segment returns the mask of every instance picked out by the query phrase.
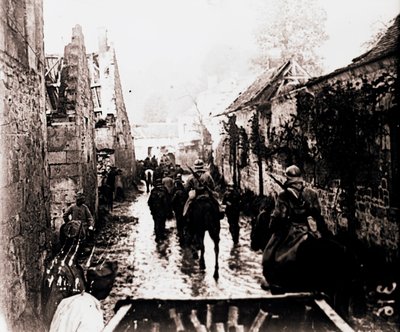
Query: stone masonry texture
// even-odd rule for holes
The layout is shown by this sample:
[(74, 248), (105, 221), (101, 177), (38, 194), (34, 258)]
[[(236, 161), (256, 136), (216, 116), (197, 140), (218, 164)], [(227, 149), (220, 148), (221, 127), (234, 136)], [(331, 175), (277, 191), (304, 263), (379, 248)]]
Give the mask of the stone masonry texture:
[[(367, 247), (379, 247), (384, 249), (389, 259), (398, 259), (399, 252), (400, 234), (398, 219), (398, 211), (396, 216), (395, 200), (399, 198), (389, 189), (396, 185), (386, 176), (377, 179), (380, 184), (367, 187), (358, 187), (355, 203), (358, 223), (356, 231), (357, 238)], [(321, 200), (322, 210), (328, 227), (333, 234), (349, 229), (348, 221), (337, 208), (339, 206), (340, 186), (335, 185), (327, 188), (317, 188)], [(269, 123), (260, 121), (260, 130), (266, 138), (268, 132), (282, 130), (283, 126), (297, 111), (294, 95), (287, 98), (278, 98), (271, 101), (271, 117)], [(346, 71), (331, 78), (331, 82), (338, 80), (356, 82), (361, 75), (370, 79), (374, 79), (384, 72), (390, 72), (396, 75), (397, 64), (391, 57), (351, 71)], [(287, 166), (282, 158), (275, 157), (267, 161), (263, 160), (263, 194), (275, 194), (281, 190), (277, 184), (266, 174), (267, 170), (280, 180), (284, 181), (284, 171)], [(249, 153), (249, 164), (240, 170), (240, 183), (242, 190), (249, 189), (259, 195), (259, 180), (257, 160), (253, 153)], [(233, 168), (229, 161), (229, 148), (227, 142), (224, 146), (219, 146), (217, 154), (217, 161), (223, 161), (221, 171), (228, 182), (232, 179)], [(235, 113), (237, 127), (243, 126), (250, 137), (249, 120), (253, 117), (256, 106), (249, 105)], [(389, 136), (382, 140), (382, 152), (376, 156), (381, 162), (383, 174), (390, 175), (391, 160), (388, 156), (391, 148)], [(383, 108), (388, 109), (393, 108), (393, 96), (390, 96), (382, 101)], [(311, 90), (321, 88), (318, 86), (312, 86)], [(331, 179), (333, 184), (336, 179)]]
[(2, 265), (0, 271), (0, 287), (2, 294), (0, 301), (0, 319), (10, 331), (39, 331), (43, 329), (40, 323), (40, 287), (44, 264), (50, 245), (48, 229), (50, 224), (49, 207), (49, 189), (47, 165), (47, 142), (45, 106), (43, 27), (42, 0), (0, 0), (0, 7), (0, 161), (1, 165), (0, 182), (0, 244), (0, 260)]
[[(113, 151), (109, 158), (115, 167), (122, 170), (122, 179), (125, 187), (131, 187), (135, 174), (135, 159), (131, 129), (124, 101), (117, 61), (114, 48), (108, 42), (105, 30), (99, 35), (99, 50), (98, 55), (99, 73), (98, 82), (101, 87), (101, 114), (98, 119), (106, 120), (107, 125), (102, 127), (96, 128), (96, 146), (98, 151), (104, 150)], [(93, 66), (88, 67), (93, 70)]]
[(96, 158), (94, 140), (94, 112), (90, 89), (90, 80), (83, 34), (80, 27), (75, 26), (72, 33), (72, 41), (65, 47), (64, 56), (64, 64), (61, 74), (59, 107), (50, 114), (47, 128), (48, 133), (49, 170), (51, 193), (51, 224), (55, 243), (58, 238), (59, 229), (63, 222), (62, 216), (67, 207), (74, 202), (76, 192), (82, 190), (86, 197), (86, 203), (94, 216), (97, 208)]

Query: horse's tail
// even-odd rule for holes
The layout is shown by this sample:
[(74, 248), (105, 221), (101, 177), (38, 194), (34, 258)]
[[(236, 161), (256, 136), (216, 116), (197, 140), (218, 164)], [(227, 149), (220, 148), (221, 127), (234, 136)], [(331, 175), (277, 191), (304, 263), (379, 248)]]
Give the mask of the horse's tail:
[(150, 169), (148, 169), (145, 171), (146, 175), (146, 180), (148, 184), (152, 185), (153, 183), (153, 171)]

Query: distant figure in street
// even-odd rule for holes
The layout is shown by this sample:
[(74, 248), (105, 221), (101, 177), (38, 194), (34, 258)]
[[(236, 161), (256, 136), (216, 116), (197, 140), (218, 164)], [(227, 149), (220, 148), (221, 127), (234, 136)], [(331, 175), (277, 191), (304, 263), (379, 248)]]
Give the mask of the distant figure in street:
[(155, 239), (157, 242), (164, 239), (165, 235), (165, 226), (168, 215), (171, 208), (169, 204), (168, 198), (168, 194), (167, 190), (163, 184), (161, 178), (156, 178), (154, 181), (154, 187), (151, 191), (148, 201), (148, 205), (154, 221), (154, 227)]
[(172, 197), (172, 193), (174, 186), (174, 181), (172, 177), (170, 175), (168, 171), (164, 171), (162, 180), (162, 184), (163, 184), (167, 191), (168, 207), (169, 205), (168, 215), (168, 219), (172, 219), (173, 217), (173, 212), (171, 204)]
[(145, 170), (151, 168), (149, 169), (154, 169), (151, 161), (149, 157), (146, 157), (143, 164), (143, 167)]
[(177, 174), (177, 175), (174, 181), (174, 186), (172, 192), (172, 197), (171, 204), (175, 215), (177, 230), (180, 239), (180, 243), (183, 244), (185, 239), (184, 238), (184, 230), (185, 224), (183, 214), (183, 209), (188, 197), (187, 193), (184, 187), (181, 174)]
[(50, 327), (50, 332), (99, 332), (103, 330), (104, 326), (104, 319), (100, 301), (106, 298), (109, 294), (112, 288), (115, 279), (117, 267), (116, 263), (107, 262), (97, 267), (89, 269), (87, 273), (87, 288), (85, 292), (65, 298), (60, 302), (54, 315)]
[(125, 197), (124, 191), (124, 187), (122, 179), (122, 170), (118, 168), (117, 173), (115, 179), (115, 199), (118, 201), (124, 201)]
[(164, 171), (162, 181), (163, 184), (166, 188), (169, 194), (171, 194), (174, 186), (174, 181), (172, 177), (171, 177), (167, 171)]
[(154, 171), (150, 168), (146, 168), (144, 172), (145, 176), (146, 190), (147, 193), (149, 193), (151, 188), (153, 185)]
[(110, 210), (111, 212), (113, 208), (113, 203), (115, 195), (115, 184), (117, 172), (115, 166), (107, 166), (106, 168), (107, 172), (106, 183), (110, 190), (108, 199), (108, 203)]
[(94, 220), (92, 215), (89, 209), (85, 203), (85, 196), (81, 190), (76, 195), (76, 203), (69, 206), (63, 215), (64, 224), (61, 226), (60, 233), (60, 239), (62, 244), (66, 242), (66, 238), (74, 236), (73, 232), (78, 232), (77, 236), (82, 239), (85, 239), (89, 233), (94, 231)]
[(175, 167), (175, 171), (174, 169), (175, 178), (179, 173), (182, 177), (182, 175), (184, 172), (184, 171), (180, 164), (176, 164)]
[(154, 154), (153, 157), (151, 159), (151, 167), (154, 171), (158, 166), (158, 162)]
[(234, 244), (238, 244), (239, 240), (239, 226), (240, 204), (240, 193), (235, 187), (233, 183), (228, 183), (227, 190), (224, 194), (222, 204), (226, 206), (225, 213), (227, 217), (229, 228)]
[(161, 157), (160, 160), (159, 165), (166, 169), (170, 169), (169, 168), (171, 164), (171, 161), (168, 155), (164, 153)]

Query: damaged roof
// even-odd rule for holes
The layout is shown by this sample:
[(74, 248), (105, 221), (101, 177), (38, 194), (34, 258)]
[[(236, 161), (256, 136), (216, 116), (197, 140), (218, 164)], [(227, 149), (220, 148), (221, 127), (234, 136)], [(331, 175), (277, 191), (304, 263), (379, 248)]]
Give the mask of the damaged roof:
[(356, 64), (358, 65), (369, 62), (394, 53), (399, 50), (400, 25), (400, 14), (395, 19), (393, 24), (388, 28), (386, 32), (373, 48), (367, 52), (356, 58), (352, 60), (352, 65)]
[(295, 60), (289, 60), (280, 67), (267, 70), (252, 84), (234, 100), (232, 104), (220, 115), (225, 115), (239, 110), (247, 106), (256, 104), (262, 100), (266, 101), (282, 92), (287, 92), (294, 89), (294, 87), (298, 84), (304, 83), (310, 76)]

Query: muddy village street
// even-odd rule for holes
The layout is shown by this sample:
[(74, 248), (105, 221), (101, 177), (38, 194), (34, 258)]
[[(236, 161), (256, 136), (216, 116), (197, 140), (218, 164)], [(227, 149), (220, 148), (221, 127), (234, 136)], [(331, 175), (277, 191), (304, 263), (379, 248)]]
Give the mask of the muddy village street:
[[(250, 217), (241, 215), (239, 243), (234, 245), (226, 217), (221, 220), (219, 263), (219, 278), (217, 282), (213, 277), (215, 260), (214, 255), (214, 244), (208, 234), (205, 235), (205, 270), (200, 269), (198, 259), (194, 259), (191, 249), (180, 245), (174, 218), (166, 221), (166, 240), (156, 243), (154, 233), (154, 223), (147, 202), (150, 195), (146, 192), (144, 184), (139, 184), (138, 190), (128, 192), (123, 202), (115, 202), (113, 210), (96, 236), (92, 262), (103, 261), (114, 261), (118, 263), (118, 273), (110, 295), (102, 303), (106, 325), (115, 314), (114, 309), (119, 300), (155, 299), (165, 300), (216, 299), (256, 299), (268, 297), (271, 293), (260, 288), (263, 279), (261, 261), (263, 252), (250, 249), (250, 238), (251, 228)], [(378, 320), (373, 305), (363, 317), (352, 317), (351, 324), (355, 331), (398, 331), (392, 321)]]
[(149, 299), (154, 298), (167, 299), (218, 298), (234, 298), (261, 297), (267, 293), (259, 287), (262, 279), (261, 252), (255, 252), (250, 249), (250, 225), (247, 219), (241, 218), (239, 244), (234, 246), (228, 227), (226, 217), (221, 222), (219, 264), (219, 278), (217, 283), (213, 277), (214, 267), (214, 245), (207, 232), (205, 239), (205, 259), (206, 267), (205, 271), (200, 270), (198, 260), (193, 259), (192, 252), (188, 249), (180, 246), (177, 234), (175, 219), (167, 220), (167, 239), (157, 244), (154, 238), (154, 223), (147, 204), (148, 196), (143, 187), (139, 185), (139, 191), (122, 203), (116, 203), (110, 220), (97, 236), (93, 260), (104, 259), (118, 262), (118, 274), (111, 293), (103, 302), (106, 322), (114, 315), (113, 308), (118, 301), (128, 298), (136, 298)]

